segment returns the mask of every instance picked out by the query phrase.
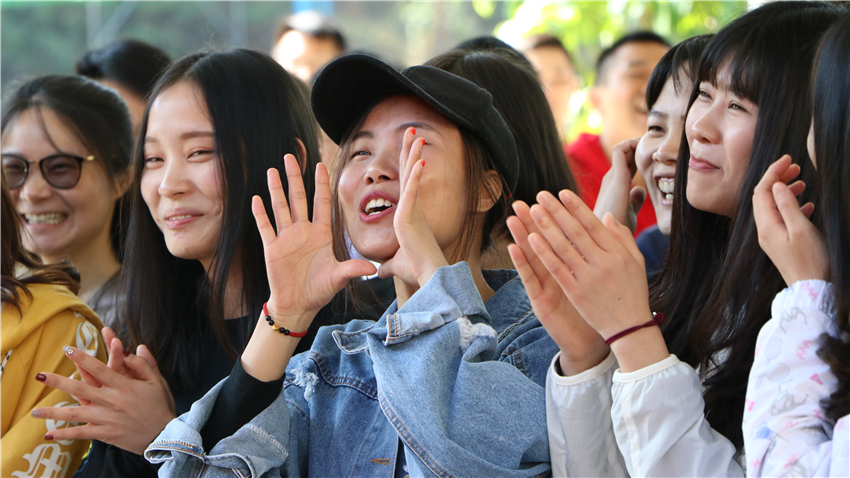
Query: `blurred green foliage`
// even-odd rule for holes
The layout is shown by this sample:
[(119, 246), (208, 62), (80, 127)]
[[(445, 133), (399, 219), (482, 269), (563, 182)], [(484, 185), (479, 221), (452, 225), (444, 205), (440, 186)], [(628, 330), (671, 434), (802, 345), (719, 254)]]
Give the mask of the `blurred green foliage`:
[[(508, 18), (495, 29), (497, 37), (513, 45), (520, 45), (523, 37), (538, 33), (547, 33), (557, 36), (569, 51), (585, 87), (571, 100), (571, 116), (568, 137), (571, 141), (582, 131), (598, 131), (599, 121), (587, 100), (587, 89), (595, 80), (595, 61), (603, 49), (612, 44), (621, 36), (634, 30), (651, 30), (665, 37), (673, 44), (696, 35), (715, 32), (721, 27), (746, 11), (747, 1), (683, 1), (679, 2), (618, 0), (605, 2), (587, 1), (560, 1), (531, 0), (507, 2)], [(493, 3), (486, 1), (477, 1), (482, 4)], [(477, 7), (475, 11), (479, 12), (485, 8)]]

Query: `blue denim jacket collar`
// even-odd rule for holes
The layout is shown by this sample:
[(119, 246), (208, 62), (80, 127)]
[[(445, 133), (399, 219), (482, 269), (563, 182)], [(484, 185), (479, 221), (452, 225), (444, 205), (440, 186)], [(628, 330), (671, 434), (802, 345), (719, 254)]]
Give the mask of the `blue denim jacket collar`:
[[(436, 276), (432, 279), (444, 281), (446, 289), (455, 291), (460, 295), (453, 298), (456, 303), (447, 305), (451, 312), (460, 313), (462, 308), (465, 314), (459, 316), (475, 316), (479, 320), (483, 320), (495, 330), (499, 335), (511, 326), (517, 323), (519, 318), (532, 312), (532, 307), (516, 271), (512, 270), (482, 270), (483, 278), (496, 293), (484, 304), (477, 290), (468, 290), (461, 285), (453, 283), (458, 278), (450, 275)], [(408, 310), (422, 310), (423, 303), (427, 304), (434, 299), (427, 295), (415, 295), (399, 310), (397, 300), (392, 303), (378, 322), (370, 326), (355, 331), (337, 330), (333, 332), (333, 339), (341, 351), (347, 354), (355, 354), (365, 351), (368, 347), (365, 335), (376, 329), (387, 329), (385, 345), (404, 341), (407, 337), (414, 336), (424, 330), (429, 330), (441, 324), (432, 323), (433, 318), (424, 323), (408, 321), (402, 323), (397, 320), (399, 312), (403, 313)], [(430, 307), (437, 305), (431, 302)], [(461, 307), (462, 302), (466, 307)]]

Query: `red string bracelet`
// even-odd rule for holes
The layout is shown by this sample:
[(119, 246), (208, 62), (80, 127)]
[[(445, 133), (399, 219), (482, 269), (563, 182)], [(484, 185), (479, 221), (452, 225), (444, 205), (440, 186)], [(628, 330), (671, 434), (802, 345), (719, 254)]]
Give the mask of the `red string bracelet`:
[(289, 336), (298, 338), (303, 337), (307, 335), (308, 331), (305, 331), (301, 333), (292, 332), (284, 327), (277, 326), (267, 310), (267, 302), (263, 304), (263, 311), (265, 315), (265, 319), (274, 331), (278, 331), (283, 334)]
[(665, 318), (664, 313), (657, 313), (653, 312), (653, 319), (641, 325), (635, 326), (624, 330), (612, 336), (605, 340), (606, 345), (610, 345), (615, 341), (632, 333), (644, 328), (662, 324)]

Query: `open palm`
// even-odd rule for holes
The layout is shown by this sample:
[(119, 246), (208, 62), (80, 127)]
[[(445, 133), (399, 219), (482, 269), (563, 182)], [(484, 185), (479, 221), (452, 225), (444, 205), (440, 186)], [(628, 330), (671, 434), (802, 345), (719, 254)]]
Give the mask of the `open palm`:
[[(262, 240), (271, 295), (267, 306), (273, 317), (313, 316), (352, 278), (375, 273), (375, 267), (367, 261), (360, 259), (339, 262), (333, 254), (331, 219), (331, 197), (328, 173), (324, 165), (318, 164), (316, 171), (316, 191), (314, 199), (314, 221), (309, 221), (306, 194), (299, 167), (294, 156), (287, 154), (284, 159), (289, 188), (290, 206), (284, 193), (279, 174), (275, 168), (268, 171), (268, 182), (272, 208), (277, 228), (276, 232), (267, 215), (261, 199), (257, 195), (253, 199), (252, 208)], [(309, 324), (292, 324), (294, 330), (306, 329)]]

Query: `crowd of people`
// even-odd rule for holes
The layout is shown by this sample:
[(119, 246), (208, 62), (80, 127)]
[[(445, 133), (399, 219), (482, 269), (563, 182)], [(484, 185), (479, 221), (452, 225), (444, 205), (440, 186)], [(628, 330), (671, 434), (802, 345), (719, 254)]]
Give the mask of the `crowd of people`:
[(421, 64), (400, 70), (372, 55), (349, 51), (341, 31), (312, 12), (282, 22), (270, 54), (247, 49), (194, 53), (175, 60), (146, 43), (127, 39), (84, 54), (72, 75), (49, 75), (15, 84), (3, 98), (0, 146), (2, 150), (2, 475), (63, 477), (230, 476), (850, 476), (850, 186), (850, 11), (829, 3), (790, 1), (761, 5), (716, 31), (673, 44), (651, 31), (630, 32), (599, 54), (590, 99), (602, 118), (602, 131), (563, 144), (568, 104), (579, 83), (569, 51), (552, 35), (531, 35), (517, 50), (493, 37), (473, 38)]

